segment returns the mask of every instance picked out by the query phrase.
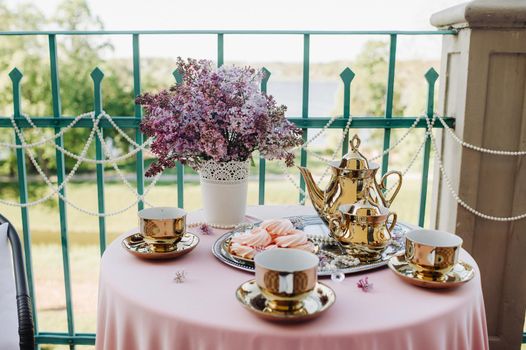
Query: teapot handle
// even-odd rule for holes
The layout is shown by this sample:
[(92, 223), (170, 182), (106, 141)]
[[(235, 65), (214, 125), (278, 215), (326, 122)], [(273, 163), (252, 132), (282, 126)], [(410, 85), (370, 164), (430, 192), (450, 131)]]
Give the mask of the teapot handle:
[(387, 217), (386, 223), (391, 215), (393, 218), (391, 223), (388, 228), (386, 225), (386, 228), (390, 235), (392, 232), (396, 225), (397, 221), (397, 214), (394, 212), (389, 212), (388, 216)]
[[(382, 176), (380, 183), (377, 183), (375, 178), (375, 183), (378, 190), (378, 192), (383, 202), (386, 207), (389, 207), (401, 188), (402, 182), (402, 173), (398, 171), (390, 171), (388, 172)], [(383, 191), (387, 189), (387, 179), (390, 175), (394, 174), (398, 176), (398, 181), (394, 193), (388, 198), (384, 197)]]

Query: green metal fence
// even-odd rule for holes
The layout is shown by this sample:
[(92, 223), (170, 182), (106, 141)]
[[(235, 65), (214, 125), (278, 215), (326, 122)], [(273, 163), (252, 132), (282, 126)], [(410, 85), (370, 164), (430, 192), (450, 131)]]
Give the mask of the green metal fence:
[[(11, 36), (48, 36), (53, 112), (53, 116), (42, 116), (32, 119), (37, 128), (51, 128), (57, 133), (65, 126), (71, 123), (74, 117), (62, 115), (60, 92), (60, 82), (57, 55), (57, 36), (86, 35), (121, 35), (130, 37), (133, 53), (133, 82), (135, 95), (141, 94), (140, 51), (139, 43), (141, 37), (147, 35), (211, 35), (217, 37), (217, 64), (222, 65), (224, 61), (224, 47), (225, 37), (237, 35), (295, 35), (303, 37), (303, 82), (301, 115), (289, 118), (303, 130), (306, 141), (308, 128), (322, 128), (330, 120), (329, 116), (311, 118), (309, 111), (310, 41), (312, 36), (332, 36), (373, 35), (387, 37), (390, 43), (388, 73), (386, 77), (386, 94), (385, 113), (384, 117), (368, 116), (354, 116), (350, 128), (369, 128), (384, 129), (383, 149), (389, 149), (392, 129), (409, 127), (416, 122), (417, 116), (393, 116), (393, 104), (397, 40), (398, 36), (415, 35), (455, 35), (456, 31), (323, 31), (233, 30), (227, 31), (205, 30), (165, 30), (160, 31), (48, 31), (0, 32), (0, 37)], [(33, 310), (35, 317), (36, 340), (38, 344), (69, 344), (72, 349), (77, 345), (90, 345), (95, 343), (95, 334), (75, 333), (71, 289), (71, 276), (68, 243), (68, 223), (66, 217), (66, 203), (59, 198), (60, 232), (64, 275), (67, 321), (67, 333), (39, 332), (35, 300), (30, 237), (30, 223), (27, 206), (21, 208), (24, 248), (30, 293), (33, 301)], [(32, 127), (22, 114), (21, 95), (23, 75), (16, 67), (9, 74), (13, 87), (13, 112), (16, 125), (20, 128)], [(343, 130), (350, 116), (350, 93), (354, 72), (347, 67), (340, 75), (344, 88), (343, 118), (338, 119), (329, 127)], [(425, 215), (430, 154), (430, 140), (427, 138), (424, 149), (419, 216), (419, 224), (423, 226)], [(143, 136), (138, 127), (142, 116), (141, 107), (135, 106), (134, 116), (114, 116), (114, 121), (121, 128), (130, 128), (135, 130), (135, 141), (139, 144), (143, 144)], [(28, 203), (26, 164), (24, 150), (17, 147), (16, 152), (18, 171), (20, 203)], [(103, 111), (102, 88), (104, 73), (96, 67), (91, 74), (94, 86), (94, 110), (96, 115)], [(435, 83), (439, 75), (431, 68), (425, 76), (428, 85), (427, 104), (427, 118), (433, 118)], [(96, 164), (96, 170), (98, 205), (98, 213), (105, 213), (104, 188), (104, 164)], [(136, 158), (136, 176), (138, 193), (142, 195), (144, 190), (144, 165), (142, 152), (138, 152)], [(178, 207), (184, 207), (184, 166), (177, 164)], [(259, 159), (259, 204), (265, 204), (265, 159)], [(58, 185), (62, 184), (65, 178), (65, 166), (64, 155), (57, 149), (56, 156)], [(99, 217), (99, 235), (100, 249), (101, 255), (106, 247), (106, 227), (104, 217)], [(84, 128), (93, 128), (93, 119), (82, 119), (73, 127)], [(96, 138), (96, 160), (105, 159), (100, 140)], [(0, 120), (0, 128), (12, 128), (10, 118), (4, 115)], [(389, 153), (382, 158), (382, 174), (388, 171)], [(99, 125), (101, 131), (112, 127), (108, 120), (102, 119)], [(302, 150), (300, 156), (301, 166), (307, 166), (307, 152)], [(416, 128), (427, 128), (426, 121), (424, 117), (416, 124)], [(269, 71), (262, 83), (262, 90), (266, 90)], [(447, 125), (454, 127), (454, 119), (445, 117)], [(63, 139), (60, 137), (55, 140), (57, 146), (63, 147)], [(21, 140), (15, 132), (16, 145), (22, 145)], [(343, 146), (343, 152), (347, 153), (347, 136)], [(305, 183), (301, 177), (299, 186), (305, 190)], [(138, 202), (138, 209), (143, 209), (143, 202)], [(59, 192), (66, 197), (65, 187)], [(174, 71), (175, 80), (180, 79)], [(300, 193), (300, 200), (304, 199)]]

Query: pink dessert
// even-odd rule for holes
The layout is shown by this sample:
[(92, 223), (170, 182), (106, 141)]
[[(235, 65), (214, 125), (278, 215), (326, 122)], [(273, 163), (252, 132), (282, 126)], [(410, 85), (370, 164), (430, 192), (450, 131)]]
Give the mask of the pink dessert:
[(288, 235), (284, 236), (280, 236), (275, 238), (275, 242), (277, 246), (287, 248), (293, 248), (297, 246), (300, 246), (308, 242), (305, 232), (298, 230), (292, 230)]
[(287, 219), (269, 219), (271, 220), (266, 220), (261, 223), (260, 227), (265, 229), (273, 236), (281, 236), (286, 235), (290, 232), (294, 230), (294, 227), (291, 221)]
[(253, 247), (265, 247), (271, 243), (272, 239), (269, 233), (264, 229), (257, 227), (253, 229), (249, 234), (245, 234), (232, 238), (232, 242)]
[(236, 255), (243, 258), (251, 259), (254, 257), (256, 250), (253, 248), (249, 246), (244, 245), (237, 243), (232, 243), (230, 247), (230, 251)]
[(263, 221), (259, 227), (254, 227), (250, 232), (232, 238), (229, 250), (234, 255), (247, 259), (252, 259), (259, 251), (277, 248), (293, 248), (315, 253), (315, 245), (307, 239), (307, 235), (302, 230), (296, 230), (288, 219), (272, 219)]

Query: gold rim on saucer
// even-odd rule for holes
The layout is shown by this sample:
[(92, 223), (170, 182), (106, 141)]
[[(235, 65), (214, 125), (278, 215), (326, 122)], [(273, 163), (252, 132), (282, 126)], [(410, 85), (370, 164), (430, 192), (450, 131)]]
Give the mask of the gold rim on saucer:
[(199, 243), (199, 239), (196, 235), (186, 232), (181, 240), (175, 243), (173, 247), (169, 247), (166, 251), (156, 251), (148, 244), (144, 241), (143, 236), (139, 233), (133, 234), (123, 239), (122, 244), (123, 248), (135, 256), (146, 259), (170, 259), (179, 257), (192, 251)]
[(299, 308), (295, 308), (289, 311), (279, 311), (269, 307), (269, 302), (262, 293), (260, 289), (257, 285), (255, 278), (244, 283), (237, 289), (236, 294), (237, 299), (246, 309), (267, 320), (282, 322), (293, 322), (306, 321), (314, 318), (320, 315), (332, 306), (336, 299), (335, 292), (325, 284), (318, 282), (312, 292), (302, 301), (303, 305)]
[(405, 259), (405, 255), (399, 255), (391, 258), (388, 263), (389, 268), (398, 276), (403, 280), (409, 283), (420, 287), (437, 289), (457, 287), (471, 280), (475, 274), (473, 267), (467, 263), (460, 261), (454, 266), (452, 270), (444, 274), (438, 274), (427, 276), (419, 274), (417, 272)]

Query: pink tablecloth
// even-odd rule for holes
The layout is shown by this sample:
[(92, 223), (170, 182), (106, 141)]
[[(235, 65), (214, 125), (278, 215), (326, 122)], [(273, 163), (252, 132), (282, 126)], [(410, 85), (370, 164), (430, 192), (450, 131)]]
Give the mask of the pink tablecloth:
[[(350, 275), (341, 283), (323, 279), (337, 294), (336, 303), (325, 315), (308, 323), (283, 325), (270, 323), (256, 317), (240, 306), (233, 293), (241, 283), (252, 278), (252, 274), (234, 269), (219, 262), (211, 253), (212, 244), (224, 232), (216, 230), (212, 236), (200, 236), (201, 243), (192, 253), (176, 260), (161, 262), (143, 261), (126, 252), (117, 240), (108, 247), (102, 259), (100, 281), (96, 348), (110, 350), (157, 349), (212, 350), (263, 349), (279, 350), (308, 349), (352, 349), (375, 350), (379, 349), (402, 350), (414, 349), (437, 350), (472, 349), (483, 350), (488, 348), (485, 313), (478, 269), (475, 279), (458, 289), (437, 291), (423, 289), (406, 284), (386, 268), (365, 273), (375, 287), (367, 294), (356, 287), (357, 280), (363, 275)], [(312, 209), (298, 206), (249, 207), (248, 214), (261, 218), (278, 217), (313, 213)], [(176, 271), (185, 269), (187, 280), (179, 284), (173, 281)], [(476, 262), (464, 251), (460, 257), (472, 265)], [(199, 219), (199, 212), (189, 215), (190, 221)]]

